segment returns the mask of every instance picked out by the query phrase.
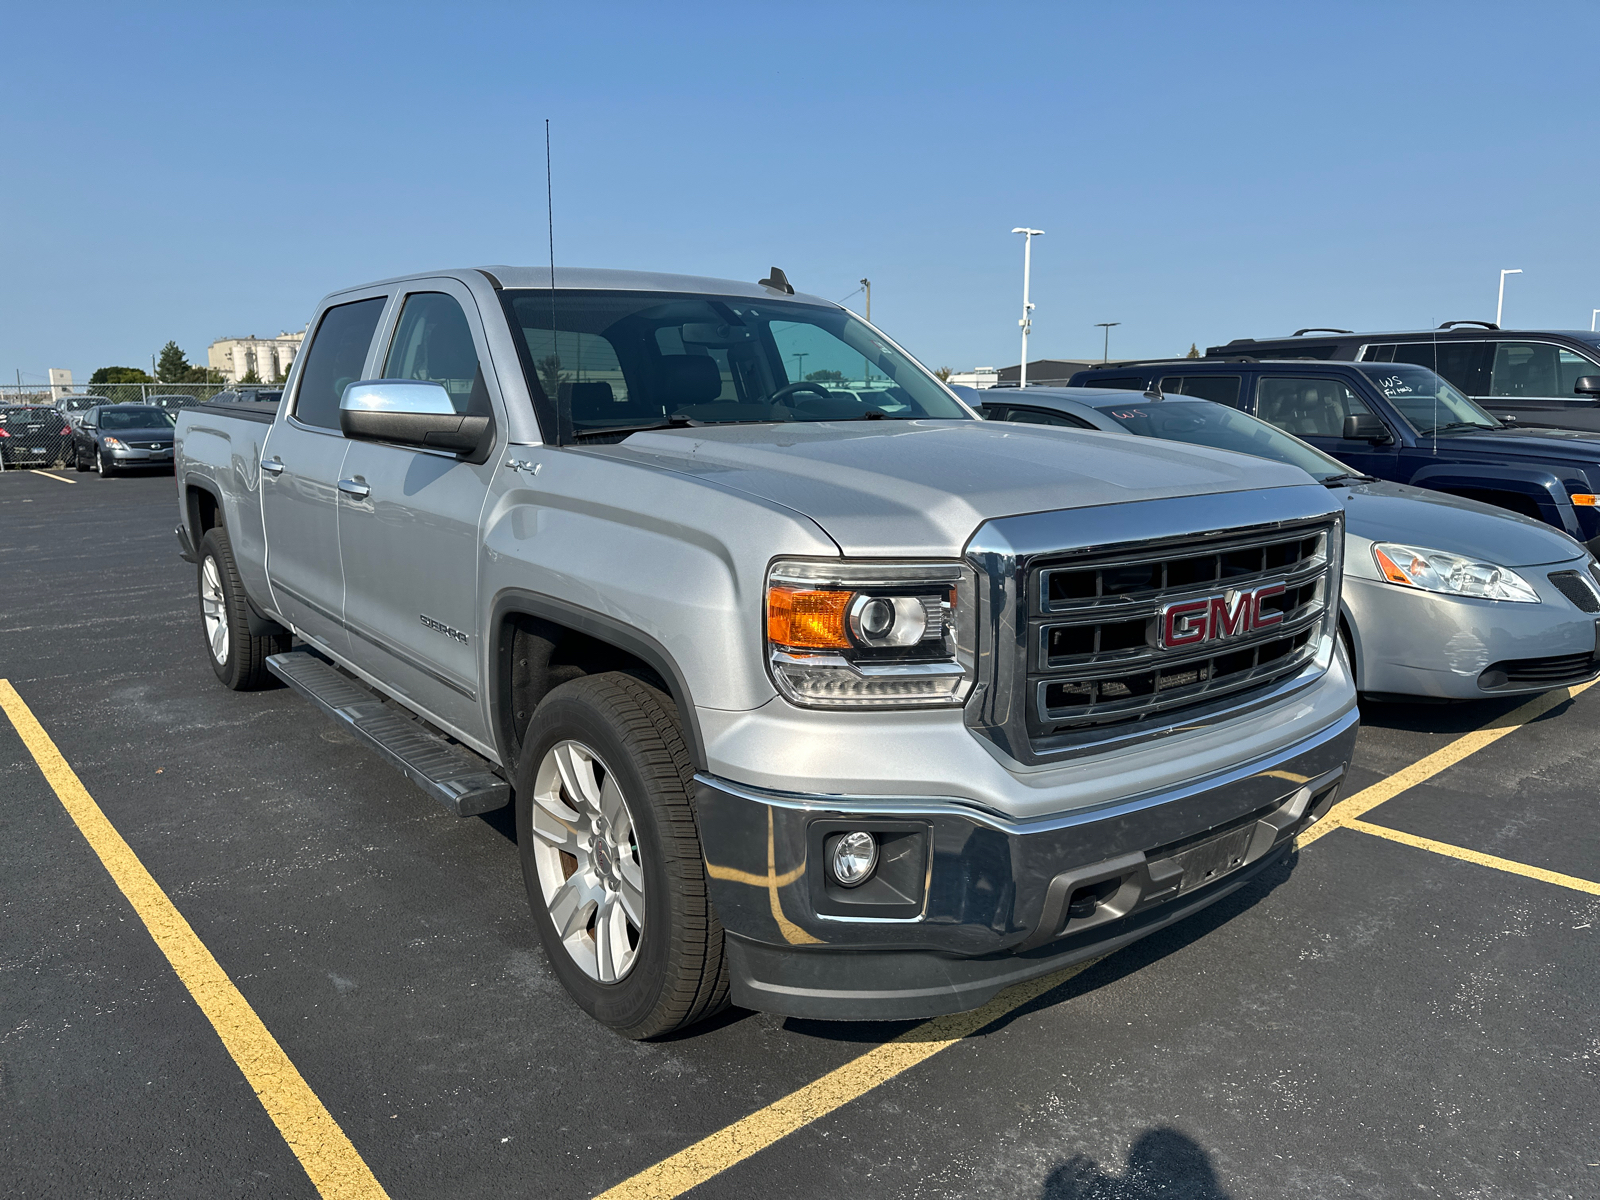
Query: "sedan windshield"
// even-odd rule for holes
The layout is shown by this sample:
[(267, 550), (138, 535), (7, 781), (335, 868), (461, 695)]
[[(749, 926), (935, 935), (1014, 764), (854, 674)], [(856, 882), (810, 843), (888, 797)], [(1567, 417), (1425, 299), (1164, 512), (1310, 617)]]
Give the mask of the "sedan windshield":
[(1419, 434), (1480, 428), (1499, 428), (1501, 423), (1431, 369), (1418, 365), (1395, 363), (1363, 365), (1359, 367)]
[(172, 427), (176, 422), (174, 415), (160, 408), (136, 407), (102, 409), (100, 415), (100, 429), (111, 430), (152, 429), (159, 430)]
[(1339, 461), (1275, 427), (1239, 411), (1209, 402), (1167, 400), (1153, 403), (1097, 407), (1099, 411), (1135, 434), (1259, 456), (1301, 468), (1320, 481), (1352, 476), (1350, 469)]
[(593, 290), (549, 291), (516, 290), (503, 293), (507, 308), (526, 345), (530, 388), (547, 417), (560, 409), (575, 437), (596, 437), (670, 425), (810, 421), (900, 420), (927, 418), (970, 419), (970, 414), (927, 371), (867, 325), (840, 308), (729, 297)]

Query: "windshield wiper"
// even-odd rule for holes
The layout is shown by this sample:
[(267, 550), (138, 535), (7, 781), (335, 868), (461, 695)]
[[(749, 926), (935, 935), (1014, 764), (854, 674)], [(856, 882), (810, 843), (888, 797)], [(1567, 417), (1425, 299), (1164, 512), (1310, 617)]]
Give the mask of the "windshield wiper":
[(1478, 422), (1452, 421), (1420, 431), (1419, 436), (1427, 436), (1441, 432), (1445, 432), (1456, 429), (1494, 429), (1502, 426), (1498, 423), (1494, 425), (1486, 425)]
[(1375, 481), (1377, 477), (1358, 473), (1347, 472), (1321, 477), (1320, 482), (1326, 487), (1334, 487), (1343, 486), (1349, 483), (1362, 483)]
[(576, 440), (603, 436), (624, 435), (640, 432), (689, 427), (702, 424), (685, 417), (671, 417), (664, 421), (646, 424), (575, 430), (572, 436)]

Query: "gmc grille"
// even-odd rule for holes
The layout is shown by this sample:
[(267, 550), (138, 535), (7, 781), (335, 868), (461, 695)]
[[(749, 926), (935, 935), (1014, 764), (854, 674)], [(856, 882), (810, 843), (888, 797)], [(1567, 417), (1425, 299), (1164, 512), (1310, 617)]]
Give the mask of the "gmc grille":
[[(1316, 654), (1328, 607), (1329, 540), (1335, 525), (1324, 522), (1252, 537), (1189, 539), (1104, 555), (1089, 554), (1037, 564), (1027, 589), (1025, 648), (1030, 740), (1040, 749), (1059, 736), (1088, 728), (1175, 719), (1187, 708), (1284, 679), (1302, 670)], [(1258, 605), (1270, 624), (1206, 638), (1196, 644), (1164, 648), (1158, 627), (1167, 605), (1216, 599), (1230, 611), (1261, 587), (1272, 594)]]

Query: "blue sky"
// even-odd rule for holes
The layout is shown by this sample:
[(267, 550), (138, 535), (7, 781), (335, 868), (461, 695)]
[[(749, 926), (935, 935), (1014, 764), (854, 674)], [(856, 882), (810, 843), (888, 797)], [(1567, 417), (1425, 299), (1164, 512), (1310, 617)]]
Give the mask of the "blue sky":
[(0, 200), (0, 379), (39, 380), (48, 366), (142, 365), (170, 337), (198, 361), (212, 338), (299, 328), (330, 289), (431, 266), (546, 262), (543, 119), (553, 120), (557, 262), (758, 279), (775, 263), (803, 290), (841, 299), (871, 276), (874, 320), (932, 367), (1015, 363), (1023, 223), (1035, 226), (1033, 357), (1097, 356), (1101, 321), (1117, 320), (1112, 355), (1154, 355), (1313, 324), (1376, 330), (1492, 316), (1499, 269), (1508, 266), (1507, 325), (1586, 328), (1600, 297), (1593, 213), (1599, 194), (1594, 63), (1600, 8), (1591, 4), (808, 4), (16, 5), (7, 8)]

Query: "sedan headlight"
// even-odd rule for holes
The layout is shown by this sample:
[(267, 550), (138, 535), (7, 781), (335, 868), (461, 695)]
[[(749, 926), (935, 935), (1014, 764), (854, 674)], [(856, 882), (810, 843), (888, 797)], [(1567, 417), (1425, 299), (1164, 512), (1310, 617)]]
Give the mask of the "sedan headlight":
[(113, 449), (125, 449), (124, 444), (114, 437), (106, 436), (103, 439), (105, 445)]
[(1532, 587), (1516, 573), (1508, 568), (1437, 550), (1392, 543), (1375, 543), (1371, 549), (1380, 574), (1391, 583), (1444, 594), (1513, 602), (1539, 602), (1539, 597)]
[(780, 560), (770, 567), (766, 592), (766, 637), (769, 668), (777, 688), (789, 700), (812, 708), (959, 706), (971, 689), (974, 673), (974, 591), (972, 570), (958, 563), (849, 563), (836, 560)]

